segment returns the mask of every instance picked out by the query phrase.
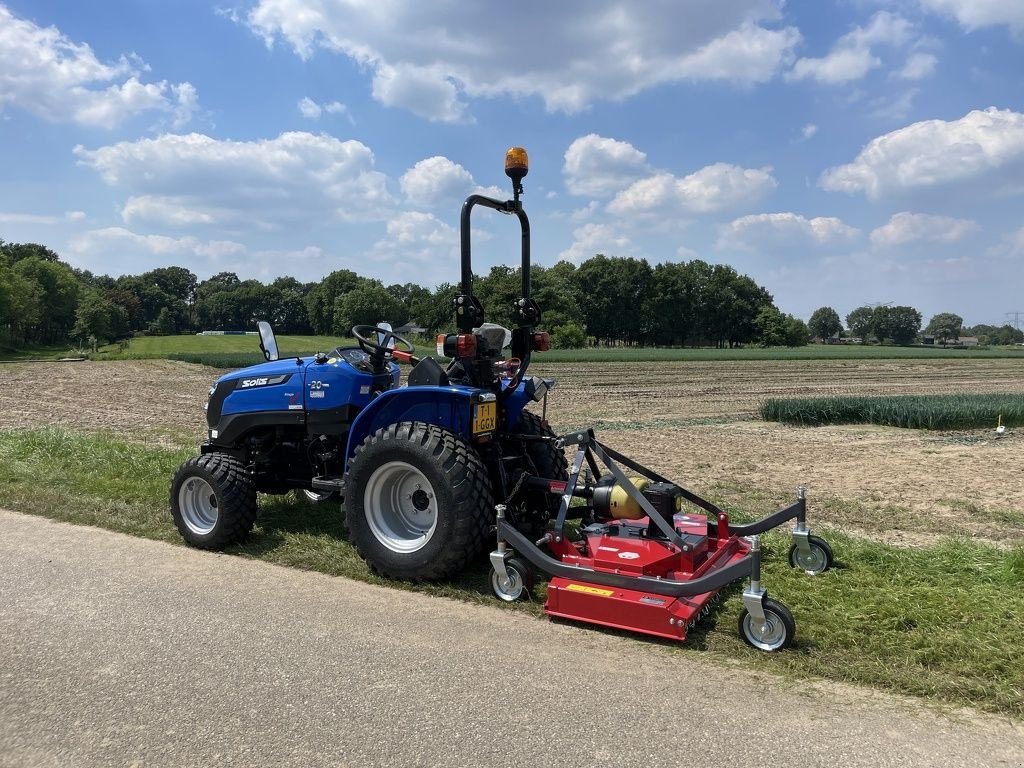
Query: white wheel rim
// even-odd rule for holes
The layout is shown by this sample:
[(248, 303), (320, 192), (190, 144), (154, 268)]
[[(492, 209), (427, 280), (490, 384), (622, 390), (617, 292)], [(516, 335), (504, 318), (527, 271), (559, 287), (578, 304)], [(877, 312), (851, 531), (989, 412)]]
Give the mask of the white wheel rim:
[(795, 559), (797, 566), (808, 574), (814, 575), (824, 571), (826, 562), (826, 556), (824, 550), (815, 544), (811, 543), (807, 552), (802, 552), (797, 548), (794, 559)]
[(178, 497), (179, 506), (183, 521), (190, 531), (200, 536), (209, 534), (216, 526), (219, 516), (218, 503), (216, 495), (211, 485), (202, 478), (194, 476), (187, 479), (180, 487)]
[(374, 536), (384, 547), (396, 553), (407, 554), (420, 550), (430, 541), (437, 527), (437, 500), (433, 487), (422, 472), (406, 462), (394, 461), (379, 466), (369, 478), (363, 497), (365, 517)]
[(758, 626), (758, 624), (749, 613), (745, 616), (744, 629), (746, 636), (753, 646), (766, 651), (774, 651), (781, 647), (786, 642), (786, 628), (782, 618), (773, 611), (765, 610), (765, 622), (763, 626)]
[(518, 571), (514, 568), (506, 567), (506, 571), (508, 578), (503, 580), (496, 571), (492, 571), (491, 579), (493, 591), (499, 599), (508, 602), (514, 602), (519, 599), (523, 591), (524, 587), (523, 581)]

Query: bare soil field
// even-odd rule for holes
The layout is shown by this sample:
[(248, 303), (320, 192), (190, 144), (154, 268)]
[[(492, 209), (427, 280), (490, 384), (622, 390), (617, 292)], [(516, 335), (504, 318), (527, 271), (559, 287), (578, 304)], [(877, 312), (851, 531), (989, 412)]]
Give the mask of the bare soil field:
[[(558, 430), (594, 425), (601, 440), (699, 493), (741, 510), (760, 514), (790, 499), (797, 484), (807, 485), (813, 522), (903, 545), (927, 544), (951, 533), (1001, 543), (1024, 543), (1024, 435), (1012, 430), (997, 441), (993, 429), (954, 433), (938, 433), (867, 426), (797, 428), (759, 421), (755, 413), (762, 398), (843, 394), (905, 394), (967, 392), (1024, 392), (1024, 363), (1012, 360), (941, 360), (888, 360), (549, 364), (535, 366), (531, 372), (559, 379), (549, 398), (548, 417)], [(202, 440), (205, 427), (202, 406), (217, 370), (180, 362), (153, 360), (0, 366), (0, 429), (56, 425), (92, 431), (107, 430), (135, 441), (176, 443)]]

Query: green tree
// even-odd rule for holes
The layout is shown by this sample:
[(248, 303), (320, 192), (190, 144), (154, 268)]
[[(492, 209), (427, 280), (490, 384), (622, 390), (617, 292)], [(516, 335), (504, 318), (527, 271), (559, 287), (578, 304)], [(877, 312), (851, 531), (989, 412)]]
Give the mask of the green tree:
[(0, 240), (0, 252), (7, 256), (13, 264), (27, 258), (34, 258), (53, 263), (59, 263), (60, 259), (59, 254), (46, 246), (34, 243), (6, 243)]
[(177, 319), (174, 313), (170, 308), (165, 306), (160, 310), (151, 330), (161, 335), (174, 335), (177, 331)]
[(460, 292), (459, 286), (443, 283), (433, 291), (411, 298), (410, 311), (412, 317), (431, 334), (453, 330), (455, 323), (454, 300)]
[(578, 349), (586, 346), (586, 335), (583, 329), (575, 323), (569, 322), (553, 329), (550, 333), (551, 343), (553, 348), (564, 349)]
[(310, 289), (306, 297), (306, 303), (308, 319), (315, 333), (320, 335), (324, 335), (332, 333), (337, 324), (335, 320), (334, 313), (337, 301), (359, 284), (362, 279), (355, 273), (350, 270), (338, 270), (329, 274), (317, 285)]
[(91, 337), (100, 343), (106, 343), (118, 337), (118, 332), (127, 328), (127, 313), (124, 308), (113, 303), (97, 290), (85, 290), (81, 296), (75, 314), (75, 323), (71, 331), (71, 338), (83, 343)]
[(940, 313), (932, 317), (925, 330), (925, 333), (933, 335), (944, 347), (948, 340), (958, 340), (963, 323), (962, 317), (953, 313)]
[(584, 262), (576, 271), (577, 281), (580, 294), (586, 297), (582, 309), (588, 333), (605, 342), (623, 342), (629, 344), (642, 342), (650, 329), (650, 319), (642, 310), (650, 295), (653, 285), (654, 273), (647, 261), (620, 257), (609, 257), (599, 254)]
[(808, 325), (798, 318), (787, 314), (785, 317), (785, 345), (788, 347), (795, 347), (806, 346), (809, 342), (811, 337), (811, 333)]
[(9, 259), (0, 251), (0, 338), (5, 338), (7, 342), (16, 347), (29, 343), (30, 332), (41, 322), (44, 312), (44, 290), (38, 282), (15, 271), (11, 265)]
[(66, 340), (74, 323), (80, 285), (69, 266), (57, 261), (52, 261), (34, 255), (23, 258), (13, 264), (13, 272), (38, 284), (42, 290), (41, 302), (45, 310), (42, 315), (33, 326), (26, 328), (26, 341), (34, 343), (54, 343)]
[(910, 344), (914, 342), (920, 330), (922, 322), (922, 316), (917, 310), (908, 306), (895, 306), (893, 307), (880, 307), (876, 309), (875, 316), (876, 333), (880, 340), (884, 338), (891, 338), (894, 343), (901, 345)]
[(808, 326), (811, 335), (824, 341), (834, 336), (842, 331), (842, 324), (838, 314), (832, 307), (824, 306), (816, 310), (811, 316)]
[(875, 310), (867, 306), (862, 306), (850, 312), (846, 317), (847, 326), (853, 336), (860, 337), (862, 341), (862, 344), (866, 344), (869, 336), (874, 326), (874, 318)]
[(787, 338), (787, 328), (786, 317), (774, 306), (764, 306), (759, 310), (755, 320), (755, 325), (757, 329), (757, 344), (762, 347), (785, 346)]
[(332, 331), (337, 335), (348, 336), (353, 326), (360, 325), (375, 325), (381, 322), (388, 322), (402, 310), (402, 304), (377, 280), (366, 280), (337, 299), (334, 311), (335, 325)]

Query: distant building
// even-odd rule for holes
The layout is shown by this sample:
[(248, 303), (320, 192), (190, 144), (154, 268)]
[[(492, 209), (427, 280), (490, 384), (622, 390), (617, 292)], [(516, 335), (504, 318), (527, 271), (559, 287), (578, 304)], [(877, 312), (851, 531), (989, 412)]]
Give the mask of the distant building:
[[(973, 347), (978, 346), (979, 342), (978, 337), (972, 336), (962, 336), (957, 339), (947, 339), (944, 346), (950, 346)], [(935, 345), (939, 343), (934, 335), (922, 335), (922, 345)]]

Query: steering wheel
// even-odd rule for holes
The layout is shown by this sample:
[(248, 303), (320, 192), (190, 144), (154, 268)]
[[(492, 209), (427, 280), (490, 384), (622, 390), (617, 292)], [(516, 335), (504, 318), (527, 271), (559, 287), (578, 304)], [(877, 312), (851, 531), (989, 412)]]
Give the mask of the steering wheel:
[(416, 350), (413, 344), (403, 337), (388, 329), (377, 326), (365, 325), (357, 325), (352, 328), (352, 333), (362, 349), (370, 355), (375, 368), (379, 369), (383, 368), (385, 360), (393, 350), (387, 344), (389, 339), (393, 339), (405, 348), (400, 351), (410, 356)]

